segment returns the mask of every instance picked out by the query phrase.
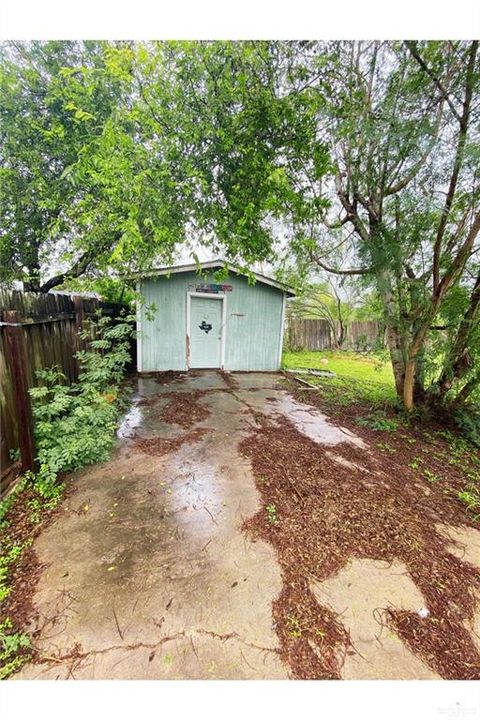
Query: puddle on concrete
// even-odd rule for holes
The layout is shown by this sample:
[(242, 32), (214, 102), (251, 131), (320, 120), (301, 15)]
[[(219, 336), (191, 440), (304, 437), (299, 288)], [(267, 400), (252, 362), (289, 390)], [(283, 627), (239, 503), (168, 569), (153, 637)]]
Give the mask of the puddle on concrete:
[(285, 392), (276, 398), (275, 403), (271, 403), (270, 415), (280, 414), (291, 420), (297, 429), (302, 433), (317, 443), (327, 445), (335, 445), (346, 442), (352, 444), (361, 449), (366, 449), (367, 446), (362, 439), (347, 429), (330, 423), (326, 416), (317, 409), (299, 402)]
[(131, 438), (135, 437), (137, 429), (142, 426), (143, 418), (142, 409), (135, 405), (133, 405), (123, 418), (117, 430), (117, 436), (120, 438)]
[(221, 521), (222, 502), (225, 506), (228, 495), (228, 490), (217, 476), (215, 469), (211, 464), (193, 460), (188, 461), (188, 457), (192, 457), (192, 448), (182, 448), (173, 458), (174, 462), (167, 462), (165, 469), (165, 478), (170, 474), (172, 479), (164, 489), (170, 502), (171, 513), (175, 514), (177, 524), (189, 537), (193, 541), (203, 540), (206, 536), (218, 534), (218, 527)]

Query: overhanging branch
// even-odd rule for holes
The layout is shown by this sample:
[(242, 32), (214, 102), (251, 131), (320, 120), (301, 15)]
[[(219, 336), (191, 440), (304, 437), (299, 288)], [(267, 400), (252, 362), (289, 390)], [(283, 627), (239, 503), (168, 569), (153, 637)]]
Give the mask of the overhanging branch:
[(357, 275), (363, 275), (370, 274), (374, 272), (374, 267), (366, 268), (350, 268), (348, 269), (334, 268), (325, 264), (320, 258), (313, 253), (311, 253), (311, 259), (321, 268), (330, 273), (341, 275), (348, 275), (352, 276)]

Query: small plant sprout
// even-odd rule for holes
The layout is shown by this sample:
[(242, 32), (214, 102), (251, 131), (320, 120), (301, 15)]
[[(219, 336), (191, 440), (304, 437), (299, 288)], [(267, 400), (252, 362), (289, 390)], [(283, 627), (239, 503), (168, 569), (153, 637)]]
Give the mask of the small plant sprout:
[(412, 459), (412, 460), (409, 464), (410, 469), (418, 470), (422, 462), (422, 458), (417, 456)]
[(292, 616), (288, 616), (287, 621), (289, 628), (289, 633), (291, 637), (296, 638), (301, 637), (302, 633), (302, 629), (299, 621), (296, 617)]
[(427, 468), (426, 467), (423, 471), (424, 477), (430, 482), (436, 482), (440, 480), (440, 477), (436, 473), (432, 471)]
[(357, 417), (355, 421), (358, 425), (366, 427), (373, 430), (378, 431), (391, 432), (397, 430), (399, 424), (398, 421), (384, 417), (371, 415), (366, 417)]
[(10, 618), (7, 618), (0, 623), (0, 680), (6, 679), (5, 678), (20, 667), (26, 661), (27, 656), (17, 654), (22, 649), (27, 649), (30, 645), (30, 640), (28, 636), (24, 634), (13, 631), (13, 624)]
[(395, 448), (385, 442), (379, 442), (378, 444), (377, 442), (377, 447), (382, 451), (389, 452), (387, 453), (393, 454), (396, 452)]
[(473, 518), (475, 522), (480, 516), (480, 494), (476, 488), (472, 485), (469, 489), (464, 490), (457, 493), (457, 496), (460, 501), (465, 504), (469, 512), (476, 513)]
[(272, 503), (271, 503), (266, 506), (267, 520), (270, 525), (277, 525), (279, 521), (278, 518), (276, 505)]

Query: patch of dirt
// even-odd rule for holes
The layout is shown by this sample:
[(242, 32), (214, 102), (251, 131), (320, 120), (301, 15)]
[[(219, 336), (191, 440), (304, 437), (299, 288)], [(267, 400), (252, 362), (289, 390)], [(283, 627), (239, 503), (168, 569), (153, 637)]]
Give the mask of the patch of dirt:
[[(367, 452), (345, 443), (337, 445), (326, 454), (326, 448), (302, 434), (286, 419), (275, 423), (264, 417), (260, 428), (241, 442), (240, 452), (250, 458), (262, 502), (260, 511), (245, 523), (245, 529), (254, 536), (267, 540), (275, 547), (282, 570), (283, 589), (273, 608), (282, 659), (291, 667), (294, 678), (340, 678), (342, 659), (347, 652), (354, 652), (340, 618), (320, 603), (310, 590), (310, 581), (321, 582), (335, 575), (353, 558), (367, 558), (392, 563), (396, 558), (407, 567), (409, 575), (425, 599), (430, 614), (426, 617), (392, 608), (384, 609), (385, 620), (413, 652), (442, 677), (452, 679), (480, 679), (480, 655), (464, 623), (472, 621), (476, 605), (476, 594), (480, 588), (480, 571), (449, 552), (448, 539), (436, 529), (435, 524), (473, 525), (462, 505), (442, 488), (423, 479), (409, 468), (405, 453), (385, 455), (374, 447)], [(267, 510), (273, 504), (275, 513)]]
[(206, 432), (211, 432), (211, 428), (201, 428), (175, 438), (166, 438), (159, 436), (151, 438), (136, 440), (134, 444), (136, 449), (148, 455), (157, 456), (161, 456), (175, 451), (185, 443), (194, 443), (201, 439)]
[(208, 418), (211, 414), (209, 409), (198, 401), (207, 393), (203, 390), (194, 390), (190, 392), (173, 392), (168, 394), (169, 402), (159, 412), (157, 417), (168, 424), (176, 424), (186, 429), (190, 428), (194, 425)]

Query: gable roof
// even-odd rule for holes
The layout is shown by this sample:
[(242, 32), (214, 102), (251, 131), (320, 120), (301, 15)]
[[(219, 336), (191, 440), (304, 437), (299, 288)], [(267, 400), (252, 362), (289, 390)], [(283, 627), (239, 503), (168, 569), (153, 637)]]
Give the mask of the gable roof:
[[(238, 275), (248, 275), (237, 269), (231, 262), (218, 259), (205, 262), (164, 267), (149, 270), (144, 273), (136, 273), (135, 276), (139, 279), (147, 278), (155, 276), (169, 275), (178, 273), (197, 272), (200, 270), (214, 270), (223, 268), (227, 268), (231, 272)], [(285, 292), (290, 298), (296, 295), (295, 291), (286, 285), (262, 274), (257, 272), (251, 271), (258, 282), (274, 287), (279, 290)]]

